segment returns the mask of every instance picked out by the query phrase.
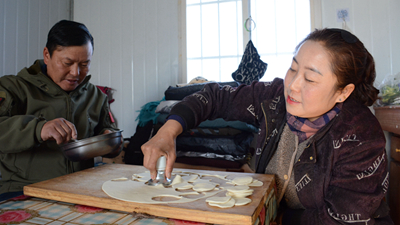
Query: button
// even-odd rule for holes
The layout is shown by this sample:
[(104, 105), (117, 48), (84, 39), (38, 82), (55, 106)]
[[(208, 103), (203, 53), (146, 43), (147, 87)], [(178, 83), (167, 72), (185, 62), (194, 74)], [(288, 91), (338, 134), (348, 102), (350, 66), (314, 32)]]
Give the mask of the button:
[(288, 176), (286, 175), (284, 175), (284, 179), (287, 180), (288, 178)]
[(313, 160), (313, 157), (311, 155), (310, 160)]
[(272, 119), (272, 122), (275, 122), (275, 119)]

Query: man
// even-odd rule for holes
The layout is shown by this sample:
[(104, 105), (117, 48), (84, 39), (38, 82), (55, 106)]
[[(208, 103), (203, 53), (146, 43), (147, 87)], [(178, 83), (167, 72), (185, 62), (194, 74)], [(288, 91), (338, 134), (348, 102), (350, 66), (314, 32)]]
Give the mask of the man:
[(101, 90), (89, 82), (91, 76), (88, 74), (94, 47), (92, 37), (85, 25), (72, 21), (62, 20), (53, 26), (49, 32), (46, 46), (43, 51), (44, 60), (36, 60), (32, 66), (22, 69), (16, 76), (12, 75), (0, 77), (0, 170), (2, 178), (0, 182), (0, 193), (11, 194), (20, 194), (25, 185), (53, 178), (91, 167), (94, 165), (93, 159), (79, 162), (72, 162), (66, 159), (59, 149), (59, 145), (75, 139), (81, 139), (118, 130), (111, 117), (107, 97)]

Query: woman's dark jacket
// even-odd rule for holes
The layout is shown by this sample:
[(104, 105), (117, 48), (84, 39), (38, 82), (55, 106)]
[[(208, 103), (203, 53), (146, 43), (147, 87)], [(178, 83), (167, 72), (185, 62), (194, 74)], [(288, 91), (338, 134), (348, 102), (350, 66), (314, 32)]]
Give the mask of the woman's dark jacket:
[[(385, 201), (381, 204), (388, 187), (388, 181), (387, 158), (385, 148), (385, 138), (379, 122), (367, 107), (349, 99), (344, 102), (343, 107), (339, 114), (315, 134), (294, 166), (295, 185), (300, 201), (306, 209), (294, 214), (299, 217), (291, 219), (297, 224), (364, 224), (392, 224)], [(206, 85), (203, 90), (187, 97), (170, 112), (183, 118), (186, 125), (185, 129), (190, 129), (207, 119), (222, 118), (226, 120), (238, 120), (258, 126), (259, 130), (256, 152), (253, 157), (256, 157), (256, 173), (264, 173), (269, 161), (277, 148), (280, 136), (286, 121), (286, 115), (283, 80), (278, 78), (271, 82), (254, 82), (250, 85), (242, 85), (236, 88), (228, 86), (221, 87), (215, 83)]]

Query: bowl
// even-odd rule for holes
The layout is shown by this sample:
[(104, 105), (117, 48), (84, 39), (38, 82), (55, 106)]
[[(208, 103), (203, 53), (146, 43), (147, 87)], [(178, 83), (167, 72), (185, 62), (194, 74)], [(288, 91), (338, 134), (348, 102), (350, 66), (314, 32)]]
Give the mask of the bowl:
[(74, 141), (64, 144), (60, 145), (60, 149), (66, 158), (73, 162), (81, 161), (93, 158), (98, 156), (109, 157), (109, 158), (116, 157), (120, 152), (122, 148), (122, 130), (100, 135), (99, 135), (88, 138), (83, 139)]

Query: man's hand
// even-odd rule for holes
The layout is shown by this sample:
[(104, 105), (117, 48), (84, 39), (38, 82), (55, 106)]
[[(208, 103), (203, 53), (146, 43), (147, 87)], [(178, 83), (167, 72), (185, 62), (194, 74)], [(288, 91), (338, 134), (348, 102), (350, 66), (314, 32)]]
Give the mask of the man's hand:
[(114, 132), (111, 130), (104, 130), (103, 134), (106, 134)]
[(176, 148), (175, 141), (177, 136), (183, 131), (182, 127), (178, 121), (172, 120), (168, 120), (158, 131), (155, 136), (143, 145), (142, 144), (141, 149), (144, 155), (143, 164), (145, 168), (149, 169), (152, 179), (155, 179), (157, 174), (156, 167), (157, 161), (161, 156), (165, 155), (167, 160), (166, 165), (165, 174), (167, 178), (171, 178), (171, 174), (176, 157), (175, 146)]
[(43, 141), (52, 140), (56, 140), (57, 144), (67, 143), (68, 142), (72, 139), (77, 139), (77, 131), (75, 127), (75, 125), (68, 121), (63, 118), (59, 118), (46, 122), (42, 128), (41, 133), (41, 137)]

